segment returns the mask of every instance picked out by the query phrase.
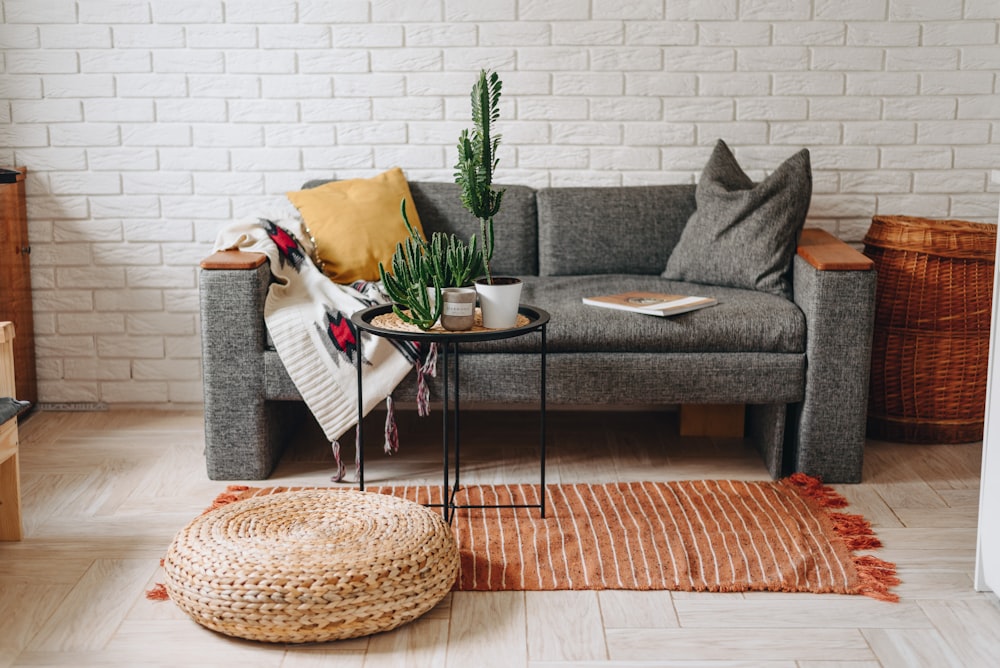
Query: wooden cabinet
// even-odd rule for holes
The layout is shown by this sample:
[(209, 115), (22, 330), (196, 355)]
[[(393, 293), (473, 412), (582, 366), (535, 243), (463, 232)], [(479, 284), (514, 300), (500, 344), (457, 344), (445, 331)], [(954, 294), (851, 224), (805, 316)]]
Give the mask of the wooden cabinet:
[(30, 247), (28, 236), (25, 191), (25, 168), (19, 166), (17, 175), (0, 173), (0, 320), (13, 322), (17, 333), (14, 343), (16, 398), (34, 403), (38, 402), (33, 330), (33, 319), (30, 270)]

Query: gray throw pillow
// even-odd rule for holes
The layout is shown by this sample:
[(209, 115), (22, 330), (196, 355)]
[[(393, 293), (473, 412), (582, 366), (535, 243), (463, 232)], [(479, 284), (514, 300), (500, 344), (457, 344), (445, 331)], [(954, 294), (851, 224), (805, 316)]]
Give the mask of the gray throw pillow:
[(668, 261), (662, 276), (669, 279), (763, 291), (791, 298), (790, 268), (799, 235), (810, 204), (812, 181), (809, 152), (805, 148), (789, 158), (760, 183), (754, 183), (741, 168), (726, 144), (720, 139), (703, 171), (696, 189), (696, 209), (689, 219)]

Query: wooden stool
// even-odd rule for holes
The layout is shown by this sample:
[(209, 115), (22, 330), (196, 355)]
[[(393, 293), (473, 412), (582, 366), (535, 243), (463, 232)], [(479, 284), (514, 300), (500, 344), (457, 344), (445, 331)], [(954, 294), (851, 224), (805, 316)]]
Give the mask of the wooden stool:
[[(22, 537), (22, 532), (18, 452), (18, 440), (17, 417), (12, 417), (0, 426), (0, 541), (19, 541)], [(12, 322), (1, 322), (0, 327), (0, 397), (14, 397), (15, 390), (13, 350), (14, 328)]]

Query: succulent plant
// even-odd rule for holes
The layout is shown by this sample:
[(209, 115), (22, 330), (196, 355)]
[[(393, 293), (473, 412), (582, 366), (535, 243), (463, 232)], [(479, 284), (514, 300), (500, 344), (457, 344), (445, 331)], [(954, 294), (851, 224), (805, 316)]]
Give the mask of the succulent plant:
[[(406, 202), (404, 198), (400, 207), (402, 219), (408, 232), (408, 238), (397, 245), (391, 260), (391, 273), (387, 272), (383, 265), (379, 263), (379, 274), (387, 293), (394, 303), (393, 311), (403, 320), (425, 330), (430, 329), (440, 316), (442, 307), (441, 290), (447, 287), (461, 287), (471, 284), (473, 278), (482, 274), (484, 270), (483, 253), (474, 234), (467, 245), (455, 235), (437, 232), (432, 235), (430, 241), (425, 240), (409, 221), (406, 211)], [(433, 289), (435, 297), (432, 301), (428, 288)]]
[[(392, 272), (388, 273), (380, 262), (379, 273), (385, 289), (393, 303), (393, 311), (401, 320), (415, 325), (424, 330), (430, 329), (441, 315), (442, 305), (440, 276), (435, 274), (431, 263), (419, 244), (410, 238), (398, 244), (392, 259)], [(433, 300), (427, 290), (433, 286), (434, 296)]]

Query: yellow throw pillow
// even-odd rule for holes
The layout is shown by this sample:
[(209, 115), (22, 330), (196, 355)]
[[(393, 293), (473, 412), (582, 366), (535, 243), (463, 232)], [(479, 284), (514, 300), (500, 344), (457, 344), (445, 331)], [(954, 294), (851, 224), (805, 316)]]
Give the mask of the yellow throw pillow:
[(423, 232), (407, 181), (401, 169), (397, 167), (374, 177), (335, 181), (314, 188), (286, 193), (289, 199), (299, 211), (308, 230), (315, 242), (315, 259), (324, 273), (337, 283), (349, 283), (359, 280), (379, 280), (378, 265), (381, 261), (388, 268), (397, 243), (406, 239), (408, 235), (400, 213), (400, 202), (405, 198), (407, 215), (414, 228), (423, 236)]

